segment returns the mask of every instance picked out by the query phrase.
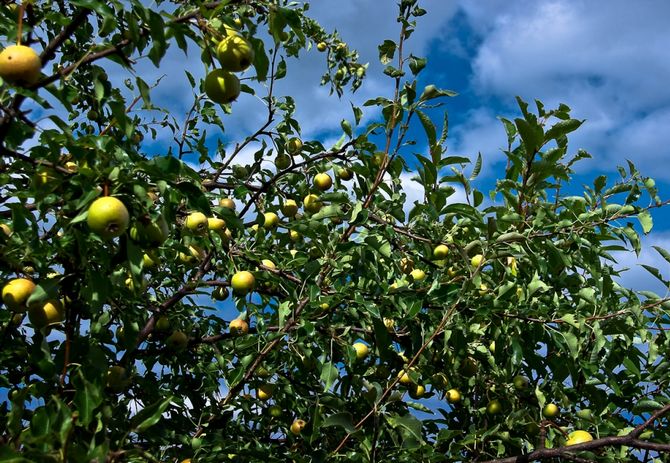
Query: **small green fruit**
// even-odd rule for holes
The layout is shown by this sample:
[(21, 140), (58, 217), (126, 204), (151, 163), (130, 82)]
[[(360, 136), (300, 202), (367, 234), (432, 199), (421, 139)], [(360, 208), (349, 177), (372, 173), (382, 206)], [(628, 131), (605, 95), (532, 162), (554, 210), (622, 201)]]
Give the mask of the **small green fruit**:
[(520, 375), (516, 375), (513, 379), (513, 384), (515, 388), (516, 389), (520, 391), (523, 390), (527, 389), (529, 387), (530, 381), (526, 376)]
[(302, 149), (303, 144), (301, 140), (298, 138), (293, 138), (289, 139), (287, 145), (287, 150), (290, 154), (294, 155), (299, 153)]
[(557, 417), (560, 413), (560, 409), (557, 405), (553, 403), (548, 403), (550, 404), (546, 404), (542, 411), (542, 413), (545, 418), (549, 418), (549, 419)]
[(119, 199), (109, 196), (96, 199), (89, 207), (87, 221), (89, 228), (104, 239), (111, 239), (119, 236), (125, 232), (128, 227), (130, 218), (128, 211), (124, 204)]
[(368, 355), (369, 351), (369, 347), (365, 344), (360, 342), (353, 343), (353, 347), (356, 353), (356, 357), (358, 361), (363, 359)]
[(332, 184), (332, 179), (328, 174), (324, 173), (320, 173), (315, 176), (314, 181), (314, 185), (318, 190), (322, 191), (326, 191), (331, 188)]
[(568, 435), (568, 439), (565, 446), (570, 446), (592, 441), (593, 439), (592, 435), (586, 431), (580, 430), (575, 430)]
[(486, 408), (486, 412), (491, 415), (499, 414), (502, 410), (502, 406), (501, 402), (497, 399), (494, 399), (488, 403)]
[(241, 91), (241, 87), (239, 79), (234, 75), (229, 72), (222, 69), (216, 69), (208, 74), (205, 79), (204, 86), (205, 92), (210, 99), (215, 102), (221, 104), (227, 104), (237, 99)]
[(437, 246), (436, 246), (433, 251), (433, 257), (438, 260), (442, 260), (446, 258), (448, 254), (448, 247), (445, 245), (441, 244)]
[(231, 282), (231, 286), (236, 294), (244, 295), (253, 290), (255, 286), (255, 277), (251, 272), (247, 271), (239, 271), (232, 276)]
[(253, 48), (249, 42), (239, 35), (235, 34), (226, 37), (218, 44), (216, 52), (223, 69), (232, 72), (240, 72), (245, 70), (253, 63), (255, 55)]
[(319, 212), (322, 206), (320, 199), (316, 194), (310, 194), (304, 198), (303, 203), (305, 210), (311, 213), (315, 213)]
[(471, 265), (474, 267), (479, 267), (481, 264), (484, 258), (482, 254), (477, 254), (471, 258)]
[(203, 234), (207, 231), (208, 227), (208, 220), (205, 214), (198, 212), (192, 212), (186, 219), (184, 223), (185, 226), (190, 232), (198, 234)]
[(166, 340), (166, 344), (169, 349), (176, 352), (180, 352), (186, 349), (188, 342), (188, 336), (184, 332), (177, 330), (172, 333)]

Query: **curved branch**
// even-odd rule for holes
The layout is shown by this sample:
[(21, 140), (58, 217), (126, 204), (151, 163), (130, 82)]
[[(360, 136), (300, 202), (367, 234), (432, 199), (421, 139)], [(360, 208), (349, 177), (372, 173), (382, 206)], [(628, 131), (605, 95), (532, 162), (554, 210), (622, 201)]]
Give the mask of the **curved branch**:
[(561, 447), (549, 449), (539, 449), (530, 453), (506, 458), (489, 460), (482, 463), (520, 463), (556, 458), (561, 456), (565, 458), (565, 454), (569, 454), (581, 451), (595, 450), (605, 447), (622, 446), (626, 446), (638, 449), (647, 449), (662, 452), (670, 452), (670, 444), (654, 443), (639, 439), (640, 434), (657, 420), (669, 412), (670, 412), (670, 404), (653, 413), (645, 422), (639, 425), (626, 435), (622, 436), (610, 436), (567, 447)]

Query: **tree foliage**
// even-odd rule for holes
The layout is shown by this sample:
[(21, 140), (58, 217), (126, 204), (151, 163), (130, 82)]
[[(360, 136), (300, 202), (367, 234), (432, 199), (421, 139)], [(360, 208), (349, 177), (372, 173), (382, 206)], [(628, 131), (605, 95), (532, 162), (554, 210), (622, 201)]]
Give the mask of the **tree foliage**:
[[(302, 137), (293, 97), (276, 94), (276, 81), (292, 78), (286, 58), (324, 51), (324, 84), (336, 95), (360, 86), (368, 69), (336, 33), (327, 32), (309, 16), (309, 5), (278, 0), (174, 1), (58, 0), (1, 6), (0, 36), (31, 46), (41, 55), (42, 73), (37, 83), (3, 83), (0, 95), (0, 221), (0, 274), (4, 284), (22, 277), (36, 284), (28, 299), (0, 309), (0, 461), (296, 461), (527, 461), (534, 458), (608, 462), (667, 458), (669, 395), (668, 298), (623, 287), (615, 252), (641, 252), (641, 234), (652, 230), (652, 211), (664, 205), (652, 181), (629, 163), (614, 183), (601, 175), (579, 195), (570, 195), (574, 164), (590, 155), (569, 145), (568, 136), (582, 125), (564, 104), (549, 111), (538, 100), (533, 109), (519, 98), (519, 118), (501, 120), (506, 132), (506, 169), (488, 198), (476, 187), (483, 160), (448, 155), (445, 100), (456, 93), (434, 86), (416, 87), (427, 60), (402, 51), (425, 12), (415, 0), (398, 2), (398, 38), (379, 45), (379, 58), (395, 92), (369, 100), (340, 125), (341, 138), (333, 147)], [(158, 82), (146, 82), (136, 70), (145, 60), (160, 68), (169, 46), (200, 56), (207, 71), (220, 67), (215, 47), (235, 28), (254, 49), (253, 66), (243, 74), (240, 99), (259, 97), (267, 116), (255, 132), (240, 140), (227, 139), (224, 128), (235, 123), (235, 104), (218, 105), (207, 99), (201, 81), (186, 69), (167, 69), (165, 74), (187, 73), (194, 101), (186, 117), (161, 108), (151, 95)], [(106, 195), (119, 199), (128, 212), (129, 222), (117, 238), (94, 232), (91, 204)], [(241, 271), (252, 272), (255, 290), (230, 292), (232, 276)], [(406, 184), (409, 178), (423, 189), (423, 199), (407, 205)], [(574, 446), (565, 443), (574, 430), (587, 431), (595, 440)], [(134, 76), (119, 84), (108, 74), (122, 69)], [(319, 173), (330, 173), (332, 187), (314, 185)], [(547, 403), (559, 406), (559, 416), (542, 416)], [(652, 276), (669, 285), (659, 269), (647, 267)], [(248, 150), (256, 150), (251, 163), (238, 162)], [(656, 249), (670, 263), (670, 253)], [(50, 302), (53, 312), (40, 312)]]

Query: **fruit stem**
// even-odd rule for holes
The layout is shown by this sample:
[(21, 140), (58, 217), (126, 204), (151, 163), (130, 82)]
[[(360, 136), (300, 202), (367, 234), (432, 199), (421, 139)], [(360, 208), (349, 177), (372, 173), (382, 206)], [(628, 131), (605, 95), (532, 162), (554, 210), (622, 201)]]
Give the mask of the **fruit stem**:
[(22, 1), (18, 9), (18, 15), (17, 36), (17, 45), (21, 45), (22, 30), (22, 26), (25, 7), (25, 5)]

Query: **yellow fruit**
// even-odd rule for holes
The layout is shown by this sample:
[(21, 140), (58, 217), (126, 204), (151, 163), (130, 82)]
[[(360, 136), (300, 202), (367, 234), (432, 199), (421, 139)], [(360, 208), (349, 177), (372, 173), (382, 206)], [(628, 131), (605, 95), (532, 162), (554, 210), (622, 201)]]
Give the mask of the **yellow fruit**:
[(315, 176), (314, 181), (314, 186), (321, 191), (325, 191), (331, 188), (332, 184), (332, 180), (330, 176), (325, 173), (320, 173)]
[[(135, 291), (136, 289), (135, 284), (132, 278), (128, 277), (125, 281), (125, 284), (127, 288), (131, 291)], [(140, 284), (140, 290), (145, 290), (148, 284), (147, 280), (143, 278)]]
[(224, 245), (227, 245), (228, 243), (232, 238), (232, 232), (227, 228), (223, 229), (225, 230), (220, 230), (218, 231), (219, 235), (221, 238)]
[(436, 246), (433, 251), (433, 257), (438, 260), (441, 260), (446, 258), (448, 254), (448, 247), (445, 245), (441, 244), (437, 246)]
[(452, 266), (447, 269), (447, 274), (450, 278), (454, 278), (458, 273), (455, 267)]
[(0, 229), (7, 237), (11, 236), (12, 232), (11, 228), (6, 224), (2, 223), (1, 225), (0, 223)]
[(207, 218), (207, 226), (209, 230), (215, 231), (219, 231), (223, 230), (226, 226), (226, 224), (224, 220), (219, 218), (213, 217), (209, 217), (211, 218)]
[(276, 265), (271, 260), (267, 259), (263, 259), (261, 262), (262, 265), (271, 269), (276, 269)]
[(305, 427), (307, 423), (303, 420), (301, 419), (297, 419), (291, 424), (290, 428), (291, 432), (295, 435), (299, 435)]
[(369, 349), (367, 345), (363, 343), (359, 342), (355, 342), (352, 347), (354, 348), (356, 355), (356, 359), (360, 360), (364, 359), (368, 354), (369, 353)]
[(488, 292), (488, 286), (484, 283), (482, 283), (481, 282), (479, 291), (478, 291), (480, 296), (485, 296)]
[(303, 144), (301, 140), (298, 138), (292, 138), (288, 140), (287, 146), (287, 150), (289, 153), (294, 155), (299, 153), (302, 149)]
[(274, 386), (269, 384), (265, 384), (260, 386), (257, 390), (257, 396), (260, 400), (265, 401), (269, 400), (272, 397), (274, 389)]
[(177, 330), (172, 333), (166, 340), (166, 344), (169, 349), (178, 352), (185, 350), (188, 344), (188, 336), (184, 332)]
[(404, 385), (408, 385), (412, 384), (412, 381), (409, 375), (405, 370), (401, 370), (398, 374), (399, 382)]
[(146, 268), (155, 268), (159, 261), (158, 258), (150, 253), (146, 253), (144, 254), (143, 255), (143, 267)]
[(298, 206), (295, 200), (291, 199), (287, 199), (284, 203), (281, 208), (282, 213), (287, 217), (295, 217), (298, 211)]
[[(291, 241), (298, 241), (302, 238), (301, 237), (300, 233), (294, 230), (290, 230), (289, 234)], [(296, 250), (291, 250), (294, 251)], [(295, 257), (294, 255), (293, 257)]]
[(502, 406), (501, 402), (497, 399), (494, 399), (488, 403), (486, 408), (486, 412), (491, 415), (498, 414), (502, 411)]
[(89, 228), (104, 239), (111, 239), (119, 236), (125, 232), (128, 227), (130, 217), (127, 209), (123, 203), (115, 197), (107, 196), (96, 199), (89, 207), (87, 221)]
[(413, 260), (407, 257), (403, 257), (400, 261), (400, 267), (403, 273), (408, 274), (414, 269), (414, 264)]
[(489, 345), (489, 351), (493, 354), (495, 354), (496, 349), (496, 345), (495, 341), (492, 341)]
[(409, 394), (413, 399), (418, 399), (424, 396), (425, 392), (425, 386), (421, 385), (416, 384), (418, 385), (413, 385), (410, 387)]
[(275, 228), (279, 223), (279, 218), (276, 213), (272, 212), (266, 212), (268, 213), (264, 213), (264, 222), (263, 224), (264, 228), (268, 229)]
[(36, 285), (30, 280), (23, 278), (18, 278), (10, 281), (2, 288), (2, 299), (9, 309), (16, 312), (24, 312), (27, 310), (26, 303), (28, 299), (35, 289)]
[(184, 225), (190, 232), (198, 234), (203, 234), (207, 230), (208, 226), (208, 220), (205, 214), (198, 212), (191, 212), (187, 217), (184, 223)]
[(566, 443), (566, 447), (567, 446), (575, 445), (587, 442), (594, 440), (593, 439), (592, 435), (586, 431), (581, 430), (577, 430), (572, 432), (568, 435), (568, 439)]
[(6, 81), (13, 84), (33, 84), (37, 82), (40, 76), (41, 68), (42, 64), (39, 56), (32, 48), (22, 45), (11, 45), (4, 49), (0, 54), (0, 76)]
[(458, 403), (461, 399), (461, 395), (459, 390), (455, 389), (451, 389), (446, 392), (446, 397), (448, 402), (452, 404)]
[(419, 269), (415, 269), (410, 272), (410, 276), (412, 277), (414, 281), (418, 282), (424, 280), (426, 276), (425, 272), (423, 270)]
[(515, 257), (511, 256), (507, 258), (507, 264), (510, 269), (510, 272), (512, 276), (517, 276), (518, 272), (518, 266), (517, 261)]
[(471, 258), (471, 265), (474, 267), (479, 267), (481, 264), (484, 258), (483, 255), (479, 254), (477, 254)]
[(553, 418), (557, 417), (560, 413), (560, 409), (557, 405), (553, 403), (548, 403), (550, 404), (546, 404), (542, 411), (543, 416), (546, 418)]
[(127, 375), (127, 371), (124, 367), (116, 365), (109, 368), (107, 372), (106, 384), (108, 388), (114, 392), (122, 392), (128, 385), (130, 381)]
[(64, 309), (62, 303), (57, 300), (49, 300), (40, 305), (32, 305), (28, 311), (28, 316), (31, 323), (38, 329), (40, 329), (50, 325), (62, 322), (65, 317)]
[(234, 34), (226, 37), (219, 43), (216, 50), (217, 55), (223, 70), (234, 72), (241, 72), (248, 68), (254, 61), (255, 54), (251, 44), (240, 35)]
[(327, 50), (327, 44), (324, 42), (319, 42), (316, 47), (318, 51), (323, 52)]
[(223, 198), (219, 200), (219, 205), (222, 207), (227, 208), (233, 210), (235, 210), (235, 205), (234, 201), (230, 198)]
[(237, 77), (229, 72), (222, 69), (217, 69), (212, 71), (206, 76), (204, 86), (205, 92), (210, 99), (216, 103), (225, 104), (230, 103), (237, 99), (241, 91), (240, 81)]
[(206, 252), (201, 247), (194, 245), (188, 245), (189, 254), (179, 251), (179, 259), (182, 263), (187, 264), (191, 263), (195, 260), (199, 261), (203, 260), (206, 256)]
[(38, 168), (33, 178), (33, 183), (36, 188), (43, 188), (48, 186), (55, 179), (54, 172), (51, 170), (43, 168)]
[(318, 213), (322, 206), (320, 199), (316, 194), (310, 194), (304, 198), (303, 203), (305, 210), (311, 213)]
[(240, 294), (242, 295), (252, 291), (255, 285), (255, 277), (251, 272), (247, 271), (239, 271), (232, 276), (231, 282), (231, 286), (236, 294)]
[(244, 320), (239, 318), (232, 320), (229, 324), (229, 329), (231, 334), (236, 335), (243, 335), (248, 333), (249, 327), (248, 323)]

